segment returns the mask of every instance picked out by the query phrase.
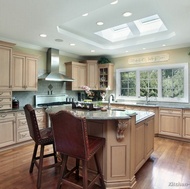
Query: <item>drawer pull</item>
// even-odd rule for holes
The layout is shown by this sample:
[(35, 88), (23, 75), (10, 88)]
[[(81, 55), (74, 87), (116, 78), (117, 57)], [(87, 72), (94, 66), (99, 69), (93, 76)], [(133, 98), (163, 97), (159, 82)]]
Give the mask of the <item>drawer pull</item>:
[(0, 95), (4, 94), (2, 93), (4, 92), (0, 92)]
[(3, 108), (3, 105), (1, 105), (0, 108)]
[(7, 115), (8, 114), (1, 114), (0, 117), (5, 118)]
[(0, 102), (4, 100), (2, 99), (0, 99)]
[(26, 123), (26, 121), (21, 122), (22, 125), (25, 125)]

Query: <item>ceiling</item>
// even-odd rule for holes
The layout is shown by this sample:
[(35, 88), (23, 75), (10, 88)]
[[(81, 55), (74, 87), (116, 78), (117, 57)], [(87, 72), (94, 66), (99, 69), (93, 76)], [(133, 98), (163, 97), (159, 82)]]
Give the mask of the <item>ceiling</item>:
[[(99, 56), (104, 55), (113, 57), (117, 57), (156, 51), (179, 48), (186, 47), (190, 47), (190, 0), (184, 0), (180, 1), (176, 0), (169, 1), (163, 0), (118, 0), (118, 4), (112, 5), (110, 3), (116, 0), (34, 0), (30, 1), (24, 0), (19, 0), (15, 1), (11, 0), (0, 0), (0, 40), (16, 43), (18, 46), (44, 50), (48, 48), (55, 48), (60, 50), (60, 52), (73, 56)], [(131, 22), (143, 18), (157, 14), (161, 18), (168, 30), (159, 33), (127, 39), (122, 41), (115, 42), (111, 42), (101, 37), (94, 34), (95, 32), (122, 24)], [(130, 12), (133, 14), (129, 17), (123, 17), (122, 14), (126, 12)], [(96, 23), (101, 20), (104, 24), (98, 27)], [(38, 36), (43, 33), (47, 35), (46, 39)], [(89, 14), (86, 17), (82, 16), (85, 12)], [(76, 46), (70, 46), (73, 42)], [(92, 49), (96, 52), (91, 52)]]

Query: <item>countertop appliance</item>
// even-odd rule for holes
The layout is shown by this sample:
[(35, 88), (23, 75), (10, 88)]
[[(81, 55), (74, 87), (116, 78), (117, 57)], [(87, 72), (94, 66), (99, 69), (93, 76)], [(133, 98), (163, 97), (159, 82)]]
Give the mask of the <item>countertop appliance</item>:
[(56, 95), (36, 95), (34, 96), (35, 106), (38, 106), (46, 108), (50, 106), (57, 106), (61, 105), (72, 104), (72, 103), (74, 100), (74, 98), (68, 98), (68, 95), (66, 94), (56, 94), (58, 95), (54, 94)]

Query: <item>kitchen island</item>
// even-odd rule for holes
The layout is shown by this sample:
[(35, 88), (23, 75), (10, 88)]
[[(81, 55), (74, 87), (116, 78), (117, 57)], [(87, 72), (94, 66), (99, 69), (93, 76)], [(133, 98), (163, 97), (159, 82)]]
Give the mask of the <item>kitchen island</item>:
[[(154, 142), (154, 113), (150, 112), (140, 111), (129, 111), (131, 110), (123, 111), (114, 110), (100, 111), (91, 111), (79, 109), (73, 109), (69, 106), (59, 106), (46, 109), (47, 113), (54, 113), (64, 109), (75, 112), (80, 116), (85, 116), (87, 121), (88, 127), (88, 134), (96, 136), (103, 137), (106, 139), (106, 143), (101, 152), (100, 150), (99, 157), (103, 172), (105, 183), (107, 189), (120, 188), (132, 188), (136, 181), (135, 174), (146, 161), (150, 156), (153, 151)], [(95, 167), (92, 161), (89, 166), (92, 170)]]

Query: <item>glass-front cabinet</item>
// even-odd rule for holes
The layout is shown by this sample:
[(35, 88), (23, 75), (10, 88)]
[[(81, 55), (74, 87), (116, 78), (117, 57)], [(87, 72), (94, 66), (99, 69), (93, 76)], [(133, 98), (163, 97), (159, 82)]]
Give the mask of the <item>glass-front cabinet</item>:
[(110, 63), (106, 64), (98, 64), (99, 81), (99, 90), (107, 90), (105, 89), (109, 87), (109, 90), (112, 90), (113, 88), (113, 76), (114, 64)]

